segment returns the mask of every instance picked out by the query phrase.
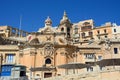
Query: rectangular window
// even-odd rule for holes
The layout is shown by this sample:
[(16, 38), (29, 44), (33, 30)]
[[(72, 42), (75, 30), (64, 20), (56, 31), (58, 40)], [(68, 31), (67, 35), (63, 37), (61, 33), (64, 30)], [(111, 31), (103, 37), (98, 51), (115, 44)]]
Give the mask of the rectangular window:
[(104, 31), (105, 34), (107, 32), (105, 28)]
[(98, 56), (98, 61), (102, 60), (102, 56)]
[(95, 58), (93, 53), (87, 53), (86, 55), (85, 53), (85, 58), (88, 59), (94, 59)]
[(78, 34), (78, 29), (75, 29), (75, 32), (73, 33)]
[(116, 32), (116, 29), (114, 29), (114, 32)]
[(118, 52), (118, 48), (114, 48), (114, 54), (117, 54)]
[(75, 34), (78, 34), (78, 26), (75, 26), (74, 31)]
[(82, 38), (85, 38), (85, 33), (80, 34), (82, 35)]
[(6, 63), (14, 63), (15, 61), (15, 54), (6, 54)]
[(92, 36), (94, 34), (91, 32), (89, 32), (89, 36)]
[(100, 34), (100, 31), (98, 29), (97, 33)]

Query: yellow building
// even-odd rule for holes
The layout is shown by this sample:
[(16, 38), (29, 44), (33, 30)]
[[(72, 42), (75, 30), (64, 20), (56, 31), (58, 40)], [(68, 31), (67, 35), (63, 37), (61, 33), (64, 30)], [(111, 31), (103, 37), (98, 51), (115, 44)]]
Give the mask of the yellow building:
[(108, 23), (104, 23), (106, 24), (99, 27), (95, 27), (93, 30), (94, 35), (93, 35), (95, 40), (99, 40), (112, 38), (112, 25), (109, 21)]

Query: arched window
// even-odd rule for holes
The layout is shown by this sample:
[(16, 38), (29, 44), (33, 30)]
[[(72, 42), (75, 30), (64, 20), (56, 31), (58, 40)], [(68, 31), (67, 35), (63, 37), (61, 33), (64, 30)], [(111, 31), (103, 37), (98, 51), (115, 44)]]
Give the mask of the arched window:
[(70, 33), (70, 29), (71, 28), (67, 27), (67, 33)]
[(82, 36), (82, 38), (85, 38), (85, 33), (83, 31)]
[(77, 34), (78, 34), (78, 28), (77, 24), (74, 28), (74, 33)]
[(64, 32), (64, 28), (61, 28), (61, 31)]
[(67, 27), (67, 37), (70, 37), (70, 29), (71, 28)]
[(89, 32), (89, 36), (92, 36), (93, 34), (93, 32)]
[(48, 58), (45, 60), (45, 64), (51, 64), (51, 60), (52, 59)]

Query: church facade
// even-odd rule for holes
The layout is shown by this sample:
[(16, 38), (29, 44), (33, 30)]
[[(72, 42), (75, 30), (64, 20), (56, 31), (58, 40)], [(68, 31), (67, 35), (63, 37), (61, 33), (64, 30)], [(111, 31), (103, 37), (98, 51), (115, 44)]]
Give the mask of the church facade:
[[(96, 67), (93, 66), (96, 65), (96, 62), (107, 58), (119, 58), (120, 54), (119, 50), (120, 48), (119, 43), (120, 43), (119, 39), (119, 35), (120, 31), (119, 27), (111, 24), (112, 23), (107, 23), (104, 25), (99, 27), (95, 27), (93, 19), (81, 21), (77, 23), (71, 23), (65, 11), (62, 19), (61, 19), (60, 23), (57, 27), (52, 27), (52, 21), (49, 16), (45, 21), (45, 27), (41, 28), (36, 32), (29, 33), (21, 30), (11, 28), (10, 26), (0, 27), (0, 41), (1, 39), (0, 46), (0, 64), (18, 64), (23, 65), (27, 67), (27, 76), (31, 78), (46, 78), (55, 76), (59, 76), (68, 74), (72, 74), (82, 72), (95, 71)], [(78, 63), (90, 65), (93, 67), (88, 67), (81, 69), (74, 70), (72, 69), (60, 68), (59, 66), (61, 65), (68, 64), (71, 63)], [(96, 68), (100, 71), (101, 67)]]

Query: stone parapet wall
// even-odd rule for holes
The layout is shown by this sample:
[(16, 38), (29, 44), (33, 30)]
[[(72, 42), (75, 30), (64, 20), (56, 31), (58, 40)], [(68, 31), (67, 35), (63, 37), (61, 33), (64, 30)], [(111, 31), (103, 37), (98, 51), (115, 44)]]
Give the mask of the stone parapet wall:
[(120, 80), (120, 76), (119, 78), (120, 74), (120, 69), (110, 69), (112, 70), (107, 70), (96, 72), (89, 72), (77, 74), (73, 74), (64, 76), (59, 76), (50, 78), (40, 79), (43, 80)]

